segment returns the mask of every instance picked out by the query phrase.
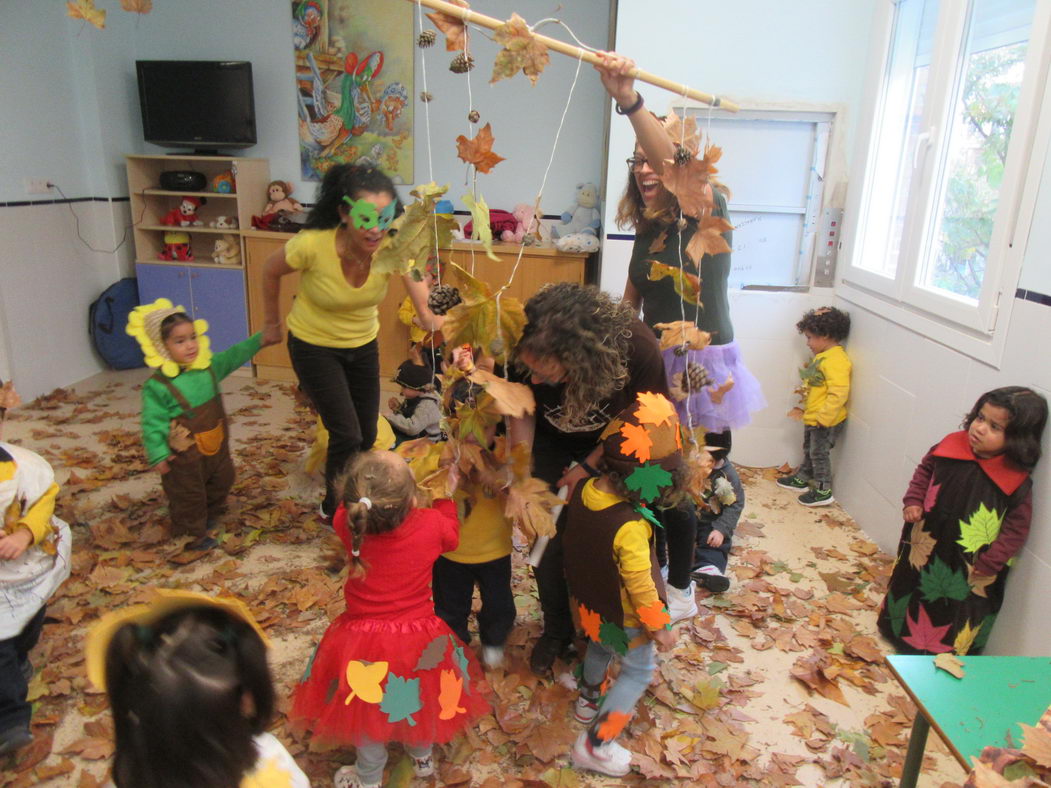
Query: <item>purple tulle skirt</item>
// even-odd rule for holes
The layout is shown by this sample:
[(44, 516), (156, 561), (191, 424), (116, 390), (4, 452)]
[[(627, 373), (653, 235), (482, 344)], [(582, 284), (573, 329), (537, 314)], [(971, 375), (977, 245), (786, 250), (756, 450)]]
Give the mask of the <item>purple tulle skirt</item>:
[[(759, 411), (767, 405), (758, 381), (744, 365), (737, 341), (722, 345), (710, 345), (702, 350), (691, 350), (685, 355), (677, 355), (675, 348), (669, 348), (663, 352), (666, 373), (674, 395), (674, 386), (690, 361), (704, 365), (712, 382), (685, 400), (675, 400), (681, 423), (695, 428), (702, 425), (708, 432), (717, 432), (744, 427), (750, 422), (752, 413)], [(722, 386), (732, 373), (734, 385), (724, 393), (720, 403), (712, 402), (712, 390)]]

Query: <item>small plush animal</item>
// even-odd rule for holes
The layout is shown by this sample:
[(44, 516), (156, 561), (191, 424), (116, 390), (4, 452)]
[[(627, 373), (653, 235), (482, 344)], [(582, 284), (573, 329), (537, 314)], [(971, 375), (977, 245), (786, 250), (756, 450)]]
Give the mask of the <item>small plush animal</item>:
[(540, 217), (536, 215), (533, 205), (521, 203), (514, 206), (512, 213), (516, 221), (516, 227), (514, 231), (504, 230), (500, 237), (503, 242), (531, 245), (540, 240), (541, 230)]
[(197, 218), (197, 209), (207, 202), (206, 198), (190, 197), (183, 197), (178, 207), (172, 209), (161, 219), (161, 224), (168, 226), (200, 226), (204, 223)]
[(264, 210), (264, 214), (270, 214), (282, 211), (299, 212), (303, 210), (303, 206), (297, 201), (291, 198), (293, 187), (291, 183), (286, 181), (274, 180), (268, 186), (268, 202)]
[(218, 264), (235, 265), (239, 265), (241, 261), (241, 257), (238, 240), (235, 236), (229, 235), (225, 235), (215, 241), (213, 253), (213, 261)]
[(561, 214), (562, 223), (551, 226), (551, 236), (555, 239), (578, 233), (584, 233), (597, 236), (601, 217), (600, 213), (597, 187), (592, 183), (582, 183), (577, 185), (575, 204)]
[(230, 216), (218, 216), (216, 219), (210, 222), (209, 226), (216, 229), (235, 229), (238, 227), (237, 218)]

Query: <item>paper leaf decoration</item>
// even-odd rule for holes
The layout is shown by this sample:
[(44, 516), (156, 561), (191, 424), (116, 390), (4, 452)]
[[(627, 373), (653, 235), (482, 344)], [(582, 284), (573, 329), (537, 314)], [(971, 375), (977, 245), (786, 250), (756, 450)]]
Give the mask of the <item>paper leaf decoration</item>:
[(967, 655), (973, 646), (974, 640), (981, 628), (981, 624), (976, 628), (972, 628), (969, 621), (965, 621), (964, 626), (958, 631), (953, 643), (953, 651), (959, 655)]
[[(500, 363), (506, 362), (508, 352), (520, 340), (526, 321), (521, 301), (506, 295), (500, 298), (498, 324), (497, 301), (487, 284), (482, 282), (454, 263), (448, 263), (449, 270), (459, 280), (462, 302), (448, 311), (442, 332), (451, 346), (466, 344), (489, 349), (493, 357)], [(494, 348), (494, 342), (499, 348), (498, 353)]]
[(930, 484), (925, 494), (923, 505), (923, 512), (930, 512), (934, 507), (936, 503), (941, 484)]
[(434, 214), (434, 208), (437, 200), (444, 195), (448, 187), (440, 187), (433, 182), (413, 188), (411, 194), (418, 198), (406, 208), (405, 212), (393, 222), (392, 228), (395, 232), (388, 233), (383, 239), (372, 258), (371, 271), (378, 273), (394, 272), (405, 273), (412, 266), (423, 268), (428, 258), (436, 254), (436, 248), (447, 247), (452, 240), (452, 228), (457, 224), (450, 215)]
[(537, 40), (523, 18), (513, 11), (511, 19), (495, 29), (494, 38), (503, 48), (496, 56), (490, 83), (514, 76), (520, 69), (530, 80), (534, 86), (549, 61), (547, 47)]
[(533, 477), (516, 481), (507, 489), (504, 514), (519, 529), (529, 542), (533, 542), (537, 536), (553, 537), (556, 532), (552, 510), (564, 502), (551, 491), (547, 483), (539, 479)]
[(123, 10), (143, 14), (148, 14), (152, 9), (152, 0), (121, 0), (121, 6)]
[(732, 374), (728, 374), (727, 378), (721, 385), (709, 387), (709, 398), (713, 404), (720, 404), (725, 396), (734, 386), (734, 380)]
[(951, 623), (941, 626), (934, 626), (924, 608), (920, 605), (916, 620), (911, 619), (906, 612), (906, 621), (909, 631), (908, 635), (902, 636), (902, 640), (912, 646), (919, 651), (936, 654), (951, 651), (952, 647), (942, 642), (942, 639), (951, 627)]
[(415, 672), (430, 670), (434, 668), (442, 662), (446, 651), (447, 643), (447, 636), (443, 635), (432, 640), (424, 649), (414, 669)]
[(630, 712), (611, 711), (600, 724), (597, 731), (598, 738), (606, 742), (612, 741), (621, 733), (626, 725), (630, 720), (632, 716)]
[(583, 604), (579, 604), (578, 607), (581, 626), (589, 639), (595, 642), (600, 642), (601, 638), (600, 629), (602, 621), (599, 613), (592, 611)]
[(598, 641), (622, 655), (626, 654), (628, 647), (628, 641), (627, 636), (623, 628), (612, 622), (606, 621), (600, 625), (600, 637)]
[[(490, 122), (480, 129), (475, 137), (470, 139), (463, 135), (457, 137), (457, 149), (459, 158), (469, 164), (473, 164), (480, 173), (489, 173), (495, 165), (505, 159), (491, 150), (494, 140)], [(485, 222), (488, 223), (488, 215)]]
[(480, 196), (477, 200), (469, 193), (463, 196), (462, 200), (469, 207), (472, 217), (472, 239), (481, 241), (489, 259), (499, 262), (500, 258), (492, 251), (492, 230), (490, 222), (490, 212), (487, 204)]
[(701, 283), (698, 276), (669, 265), (650, 259), (650, 267), (647, 277), (650, 281), (658, 281), (670, 276), (676, 293), (686, 302), (699, 306), (704, 306), (700, 299), (701, 289)]
[(419, 677), (406, 679), (391, 673), (388, 679), (385, 693), (383, 697), (380, 709), (388, 715), (388, 722), (393, 723), (404, 720), (411, 726), (415, 726), (416, 722), (411, 715), (419, 711), (422, 706), (419, 694)]
[(653, 442), (645, 426), (626, 423), (619, 429), (623, 439), (620, 445), (620, 451), (625, 455), (634, 455), (639, 461), (644, 463), (650, 460)]
[[(435, 12), (425, 14), (439, 30), (446, 36), (446, 51), (461, 51), (465, 49), (466, 43), (466, 30), (464, 21), (458, 17), (453, 16), (440, 12)], [(464, 0), (448, 0), (454, 5), (464, 8), (469, 8), (469, 4)]]
[(996, 510), (987, 508), (983, 503), (979, 503), (978, 509), (973, 512), (968, 520), (959, 520), (961, 536), (957, 542), (968, 552), (974, 553), (983, 547), (993, 542), (999, 533), (1001, 525), (1002, 518)]
[(651, 501), (659, 497), (661, 490), (672, 483), (672, 476), (668, 471), (656, 464), (637, 467), (627, 478), (625, 483), (629, 490), (638, 492), (641, 498), (646, 501)]
[(440, 708), (439, 719), (444, 720), (452, 719), (458, 714), (466, 713), (466, 708), (460, 706), (464, 678), (456, 676), (453, 670), (442, 669), (440, 676), (439, 704)]
[(685, 347), (691, 350), (702, 350), (710, 344), (712, 334), (701, 330), (691, 321), (675, 321), (666, 323), (658, 323), (653, 327), (660, 332), (659, 344), (662, 351), (672, 348)]
[(373, 704), (378, 703), (383, 699), (384, 693), (380, 686), (381, 683), (388, 673), (389, 663), (385, 661), (370, 663), (362, 661), (353, 660), (347, 663), (346, 676), (350, 692), (345, 701), (346, 706), (356, 697), (364, 702)]
[(895, 600), (892, 594), (888, 593), (884, 603), (891, 626), (892, 631), (896, 637), (900, 637), (907, 613), (907, 608), (912, 596), (911, 592), (896, 600)]
[(721, 217), (705, 216), (700, 219), (698, 228), (694, 233), (686, 247), (686, 254), (693, 263), (699, 266), (704, 255), (716, 255), (730, 252), (731, 248), (723, 234), (732, 230), (733, 226), (729, 221)]
[(106, 11), (95, 8), (94, 0), (76, 0), (76, 2), (71, 1), (67, 2), (67, 16), (73, 19), (81, 19), (91, 24), (100, 30), (105, 28)]
[(469, 683), (470, 679), (468, 669), (468, 659), (465, 654), (463, 647), (459, 645), (451, 635), (450, 640), (453, 645), (453, 658), (457, 665), (465, 682), (465, 691), (469, 691)]
[(670, 622), (670, 616), (667, 609), (659, 598), (654, 600), (651, 604), (637, 609), (637, 614), (640, 620), (645, 626), (651, 630), (657, 630), (665, 628)]
[(671, 425), (676, 417), (676, 412), (674, 407), (668, 399), (662, 395), (650, 392), (639, 392), (638, 399), (640, 406), (636, 412), (636, 416), (640, 423), (658, 426), (665, 424)]
[(998, 575), (986, 575), (975, 572), (973, 566), (968, 565), (969, 569), (968, 574), (968, 582), (974, 594), (987, 599), (987, 587), (997, 580)]
[(961, 601), (967, 598), (970, 594), (970, 585), (962, 572), (954, 570), (939, 557), (935, 556), (934, 561), (927, 566), (920, 574), (920, 587), (924, 600), (932, 602), (945, 598)]
[(651, 524), (654, 528), (663, 528), (663, 526), (655, 516), (651, 510), (644, 505), (640, 504), (634, 507), (635, 511)]
[(965, 674), (963, 662), (957, 657), (949, 652), (944, 652), (937, 655), (933, 661), (935, 667), (944, 671), (952, 675), (958, 679), (962, 679)]
[(935, 539), (924, 528), (925, 521), (921, 519), (913, 524), (909, 539), (910, 550), (908, 559), (911, 566), (916, 569), (921, 569), (925, 566), (936, 543)]

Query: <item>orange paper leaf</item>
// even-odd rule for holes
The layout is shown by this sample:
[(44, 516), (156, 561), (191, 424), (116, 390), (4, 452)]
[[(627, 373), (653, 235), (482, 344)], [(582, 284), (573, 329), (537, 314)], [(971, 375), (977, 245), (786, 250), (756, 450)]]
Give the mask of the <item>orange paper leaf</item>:
[(580, 621), (581, 625), (589, 639), (595, 642), (600, 642), (600, 636), (601, 616), (596, 612), (590, 610), (584, 605), (580, 603), (579, 608)]
[(639, 392), (638, 399), (640, 406), (636, 413), (639, 423), (656, 425), (671, 424), (677, 414), (671, 402), (665, 397), (659, 394), (650, 392)]
[(453, 670), (443, 669), (440, 676), (440, 685), (439, 700), (440, 710), (439, 719), (444, 720), (452, 719), (458, 714), (466, 713), (466, 709), (459, 705), (462, 695), (463, 677), (456, 674)]
[(637, 613), (641, 622), (651, 630), (657, 630), (662, 629), (670, 623), (670, 616), (666, 608), (659, 598), (654, 600), (651, 604), (637, 609)]
[[(439, 12), (425, 14), (446, 37), (446, 51), (460, 51), (465, 50), (466, 42), (466, 29), (464, 21), (458, 17)], [(469, 4), (464, 0), (449, 0), (452, 4), (464, 8), (469, 8)]]
[(620, 447), (622, 454), (634, 454), (641, 463), (648, 462), (651, 457), (652, 440), (644, 426), (626, 423), (621, 427), (620, 432), (624, 439)]
[(468, 163), (474, 165), (479, 172), (487, 173), (504, 158), (493, 152), (492, 147), (494, 140), (490, 122), (483, 126), (476, 136), (470, 140), (463, 135), (457, 137), (457, 149), (459, 158)]
[(597, 734), (599, 738), (606, 742), (611, 741), (619, 735), (630, 720), (632, 715), (627, 712), (611, 711), (598, 728)]

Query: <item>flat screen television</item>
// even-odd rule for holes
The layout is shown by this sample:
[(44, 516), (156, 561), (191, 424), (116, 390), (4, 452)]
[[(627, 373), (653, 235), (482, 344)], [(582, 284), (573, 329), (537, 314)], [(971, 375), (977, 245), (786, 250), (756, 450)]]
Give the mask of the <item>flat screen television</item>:
[(220, 150), (247, 148), (257, 142), (251, 62), (242, 61), (156, 61), (140, 60), (136, 65), (144, 138), (147, 142), (158, 145), (188, 147), (201, 154), (215, 154)]

